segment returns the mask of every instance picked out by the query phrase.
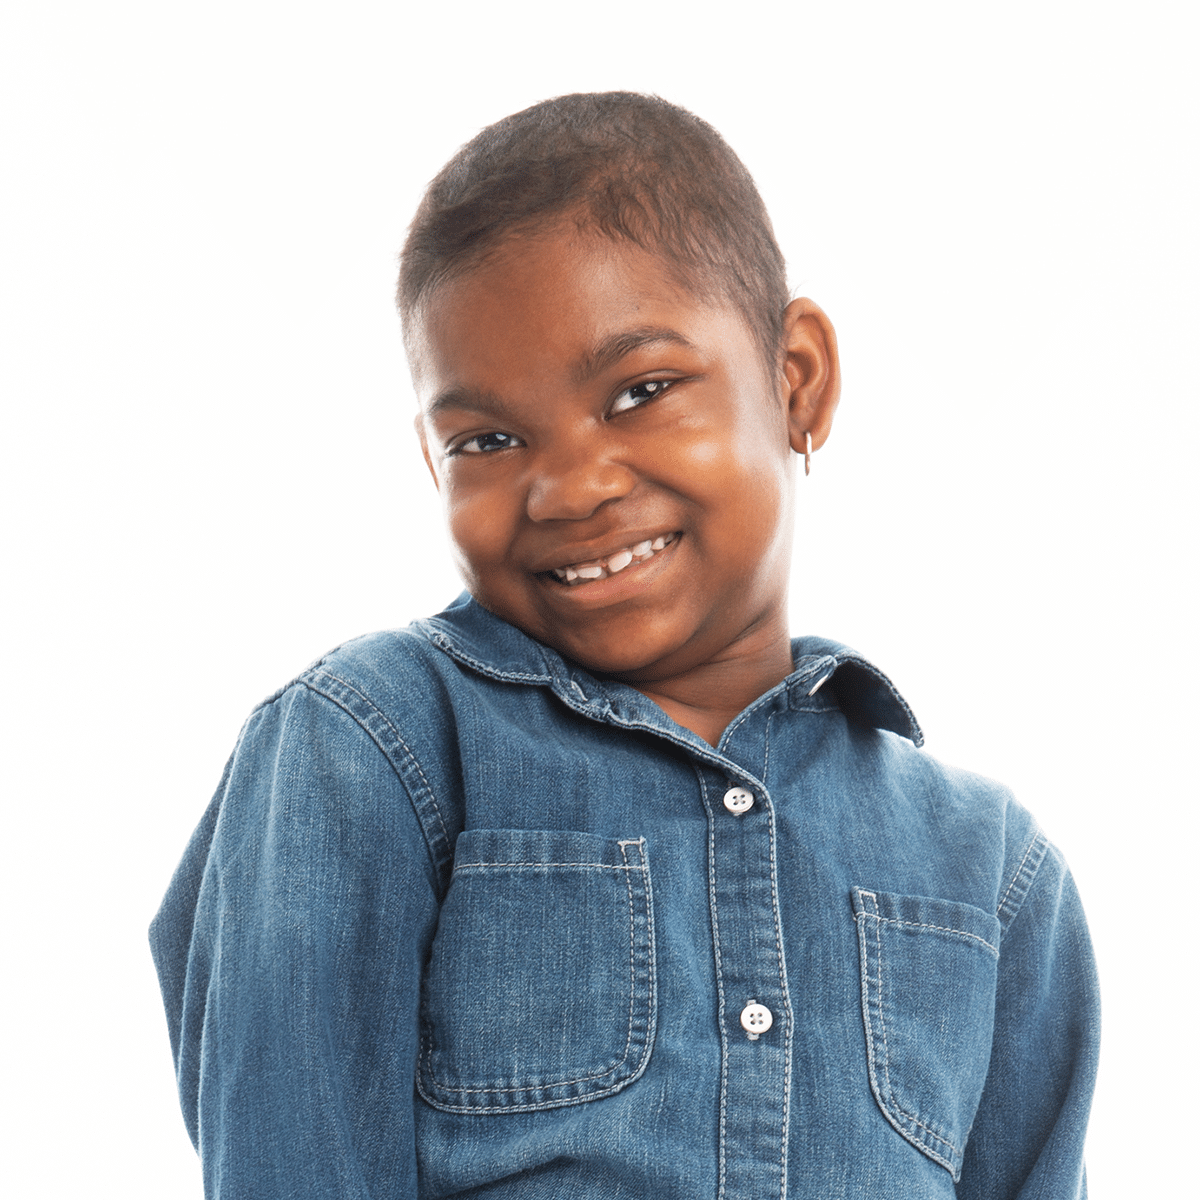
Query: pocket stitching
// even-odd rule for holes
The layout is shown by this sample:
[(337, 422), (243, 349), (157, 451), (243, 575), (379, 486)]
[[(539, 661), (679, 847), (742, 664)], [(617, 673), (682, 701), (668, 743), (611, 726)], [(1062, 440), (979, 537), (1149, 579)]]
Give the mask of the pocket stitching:
[[(624, 865), (597, 863), (575, 862), (549, 863), (523, 861), (519, 862), (479, 862), (456, 865), (454, 870), (456, 874), (473, 870), (496, 869), (533, 869), (572, 868), (603, 869), (619, 871), (626, 871), (639, 868), (630, 867), (627, 858)], [(629, 843), (620, 843), (624, 858), (624, 845)]]
[[(482, 1094), (498, 1096), (575, 1086), (616, 1073), (628, 1060), (632, 1041), (636, 992), (636, 916), (631, 872), (642, 874), (646, 896), (648, 986), (647, 991), (646, 1042), (639, 1065), (627, 1078), (615, 1080), (592, 1095), (502, 1106), (504, 1111), (527, 1111), (561, 1106), (599, 1098), (621, 1088), (638, 1077), (644, 1067), (653, 1043), (653, 1017), (655, 1001), (653, 912), (647, 861), (643, 850), (638, 863), (630, 864), (627, 852), (628, 845), (644, 848), (644, 838), (618, 841), (624, 865), (601, 863), (481, 862), (456, 865), (455, 872), (496, 868), (598, 868), (624, 871), (630, 924), (630, 995), (626, 1044), (621, 1057), (604, 1070), (564, 1080), (536, 1082), (509, 1088), (469, 1088), (455, 1087), (438, 1080), (433, 1071), (433, 1038), (423, 1031), (425, 1065), (429, 1079), (440, 1091), (461, 1096)], [(419, 1090), (424, 1097), (436, 1106), (464, 1112), (483, 1112), (489, 1109), (462, 1105), (454, 1106), (427, 1095), (422, 1080), (418, 1077)]]
[[(958, 1150), (952, 1141), (937, 1133), (900, 1105), (891, 1088), (888, 1058), (887, 1032), (882, 993), (882, 946), (879, 927), (886, 919), (880, 917), (876, 906), (877, 898), (875, 893), (859, 889), (858, 894), (865, 907), (860, 916), (875, 920), (877, 974), (874, 981), (874, 992), (883, 1042), (886, 1095), (880, 1095), (882, 1088), (878, 1077), (873, 1035), (868, 1038), (868, 1062), (872, 1085), (880, 1101), (885, 1115), (906, 1136), (911, 1136), (911, 1131), (901, 1129), (895, 1118), (896, 1114), (920, 1128), (930, 1137), (948, 1148), (952, 1156)], [(867, 955), (865, 951), (865, 927), (860, 923), (859, 928), (864, 950), (861, 967), (865, 1012), (870, 1033), (870, 1007), (873, 982), (867, 973)], [(953, 1173), (955, 1169), (952, 1161), (931, 1146), (923, 1145), (925, 1152)], [(867, 911), (867, 900), (872, 911)]]
[(948, 934), (957, 937), (970, 939), (979, 942), (990, 950), (999, 959), (999, 949), (984, 938), (967, 931), (919, 922), (907, 921), (897, 918), (885, 918), (875, 914), (871, 914), (877, 922), (899, 925), (911, 928), (924, 929)]
[(463, 870), (475, 867), (511, 868), (518, 867), (538, 868), (565, 867), (601, 867), (625, 872), (630, 923), (630, 999), (626, 1042), (621, 1056), (611, 1065), (603, 1070), (562, 1080), (540, 1082), (535, 1086), (528, 1085), (508, 1088), (470, 1088), (454, 1087), (437, 1080), (432, 1071), (432, 1043), (429, 1056), (430, 1077), (442, 1090), (462, 1095), (473, 1094), (505, 1095), (519, 1092), (571, 1086), (609, 1075), (620, 1068), (627, 1059), (632, 1038), (635, 983), (635, 951), (633, 893), (629, 872), (638, 868), (629, 866), (625, 844), (620, 845), (625, 865), (570, 863), (494, 863), (464, 864)]

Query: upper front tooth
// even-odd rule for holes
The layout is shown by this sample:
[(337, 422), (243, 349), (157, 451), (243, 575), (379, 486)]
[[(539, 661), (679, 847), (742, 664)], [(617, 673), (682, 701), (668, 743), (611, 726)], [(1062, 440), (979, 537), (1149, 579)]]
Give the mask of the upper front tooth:
[(625, 549), (611, 556), (608, 560), (607, 565), (610, 573), (616, 573), (622, 570), (630, 564), (633, 560), (634, 555), (633, 551), (629, 549)]
[(633, 556), (640, 557), (650, 552), (653, 547), (650, 538), (635, 544), (631, 549)]
[(604, 567), (600, 565), (588, 565), (575, 568), (576, 573), (580, 578), (593, 579), (601, 577), (604, 573)]

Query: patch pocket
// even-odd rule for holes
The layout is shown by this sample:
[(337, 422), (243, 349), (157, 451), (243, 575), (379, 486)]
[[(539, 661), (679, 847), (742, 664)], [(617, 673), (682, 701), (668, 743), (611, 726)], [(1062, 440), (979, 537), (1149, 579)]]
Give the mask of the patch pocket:
[(903, 1137), (959, 1179), (967, 1139), (982, 1092), (990, 1059), (1001, 926), (994, 916), (963, 903), (853, 888), (852, 893), (858, 937), (861, 978), (861, 998), (871, 1089), (884, 1116)]
[(619, 1091), (644, 1072), (654, 1042), (656, 995), (652, 896), (644, 839), (616, 840), (579, 832), (472, 829), (459, 835), (450, 886), (441, 912), (422, 992), (422, 1040), (417, 1077), (419, 1093), (436, 1108), (454, 1112), (530, 1111), (595, 1100)]

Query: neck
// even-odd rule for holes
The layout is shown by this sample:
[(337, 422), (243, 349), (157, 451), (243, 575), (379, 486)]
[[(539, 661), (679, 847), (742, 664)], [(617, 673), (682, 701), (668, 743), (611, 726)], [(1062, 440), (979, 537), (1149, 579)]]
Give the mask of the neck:
[(693, 732), (715, 747), (731, 721), (751, 703), (786, 678), (793, 670), (790, 640), (783, 620), (775, 620), (769, 626), (751, 630), (723, 653), (671, 676), (655, 680), (629, 681), (632, 686), (654, 701), (677, 723)]

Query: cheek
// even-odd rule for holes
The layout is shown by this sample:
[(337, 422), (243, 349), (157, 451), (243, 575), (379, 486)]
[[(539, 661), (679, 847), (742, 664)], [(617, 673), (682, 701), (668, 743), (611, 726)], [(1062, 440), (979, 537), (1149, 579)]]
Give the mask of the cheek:
[(721, 374), (705, 385), (694, 408), (678, 422), (674, 431), (674, 439), (687, 468), (727, 476), (776, 471), (779, 463), (788, 459), (791, 453), (786, 416), (766, 388), (766, 383), (754, 381), (740, 387), (738, 379)]
[(511, 500), (502, 489), (474, 487), (447, 474), (443, 479), (441, 493), (446, 524), (457, 555), (463, 567), (474, 574), (501, 563), (506, 556), (511, 522)]
[(729, 426), (693, 415), (665, 429), (655, 430), (648, 440), (638, 445), (635, 452), (644, 475), (684, 495), (702, 499), (707, 508), (722, 496), (725, 488), (734, 484), (742, 472), (745, 459), (739, 436), (730, 437)]
[(707, 431), (689, 441), (685, 459), (679, 463), (681, 478), (690, 478), (693, 487), (702, 487), (708, 507), (715, 512), (723, 512), (731, 519), (766, 519), (790, 497), (790, 447), (774, 428), (767, 430), (760, 419), (754, 422), (746, 421), (736, 426), (736, 435), (731, 437), (728, 430)]

